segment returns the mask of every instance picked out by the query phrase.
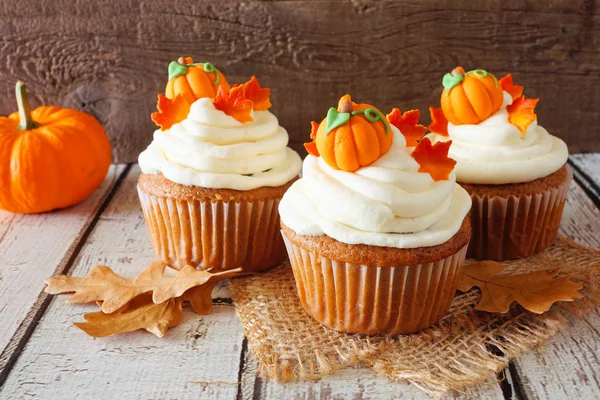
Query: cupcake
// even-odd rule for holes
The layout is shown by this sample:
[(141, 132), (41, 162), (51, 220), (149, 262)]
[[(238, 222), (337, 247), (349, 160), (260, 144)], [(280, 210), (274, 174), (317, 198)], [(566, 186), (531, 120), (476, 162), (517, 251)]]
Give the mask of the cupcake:
[(280, 203), (281, 228), (295, 278), (299, 298), (306, 312), (322, 324), (339, 331), (368, 334), (397, 334), (413, 332), (427, 328), (441, 319), (447, 311), (454, 296), (470, 236), (470, 225), (467, 215), (472, 201), (466, 191), (456, 184), (453, 170), (455, 162), (447, 157), (449, 143), (432, 144), (427, 137), (417, 142), (427, 129), (418, 123), (419, 112), (415, 110), (402, 114), (396, 108), (385, 117), (377, 108), (367, 104), (355, 104), (347, 94), (341, 99), (337, 108), (330, 108), (325, 119), (320, 124), (312, 123), (311, 142), (306, 145), (309, 155), (304, 161), (302, 178), (291, 186)]
[(194, 63), (191, 58), (181, 58), (169, 66), (169, 82), (166, 88), (166, 96), (159, 94), (158, 111), (151, 116), (159, 128), (154, 133), (152, 144), (139, 155), (139, 164), (142, 171), (138, 184), (138, 192), (152, 244), (157, 255), (167, 264), (177, 269), (189, 264), (203, 270), (220, 271), (242, 267), (243, 272), (263, 271), (282, 262), (286, 256), (285, 248), (279, 232), (278, 204), (284, 193), (298, 176), (301, 168), (301, 161), (297, 153), (287, 147), (289, 134), (279, 124), (277, 119), (270, 111), (269, 89), (261, 87), (255, 77), (243, 84), (230, 87), (225, 77), (211, 63)]
[(538, 125), (534, 110), (538, 99), (527, 99), (523, 94), (523, 87), (514, 84), (510, 74), (499, 80), (492, 74), (484, 70), (464, 71), (463, 67), (458, 67), (443, 78), (444, 90), (441, 97), (441, 108), (431, 108), (432, 123), (429, 128), (433, 133), (428, 135), (432, 142), (453, 141), (448, 155), (457, 161), (455, 178), (471, 195), (473, 205), (470, 213), (472, 230), (472, 236), (467, 256), (474, 259), (507, 260), (530, 256), (543, 250), (553, 242), (558, 230), (572, 175), (566, 164), (568, 153), (567, 147), (562, 140), (549, 134), (544, 128)]

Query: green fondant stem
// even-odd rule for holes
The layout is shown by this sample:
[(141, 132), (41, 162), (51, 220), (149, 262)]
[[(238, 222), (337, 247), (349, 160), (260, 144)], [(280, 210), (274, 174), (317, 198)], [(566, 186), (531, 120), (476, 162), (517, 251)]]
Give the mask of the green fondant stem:
[(18, 130), (27, 130), (35, 128), (39, 126), (32, 118), (30, 106), (28, 100), (27, 92), (26, 91), (27, 87), (25, 83), (21, 81), (17, 81), (15, 89), (16, 98), (18, 107), (19, 117), (20, 122), (18, 126)]
[(364, 114), (365, 117), (369, 122), (374, 123), (380, 121), (384, 124), (385, 128), (385, 132), (386, 136), (389, 133), (390, 127), (388, 122), (386, 118), (382, 115), (380, 111), (374, 108), (367, 108), (362, 110), (356, 110), (352, 112), (353, 117), (355, 115)]

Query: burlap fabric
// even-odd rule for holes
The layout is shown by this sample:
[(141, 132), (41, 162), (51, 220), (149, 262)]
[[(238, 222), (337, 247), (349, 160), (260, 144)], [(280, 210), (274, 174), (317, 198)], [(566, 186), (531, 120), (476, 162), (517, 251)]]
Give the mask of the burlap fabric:
[(576, 317), (600, 304), (600, 252), (581, 246), (567, 238), (558, 238), (553, 245), (538, 255), (525, 259), (507, 262), (507, 274), (516, 274), (535, 270), (560, 268), (562, 274), (583, 285), (584, 298), (575, 302), (558, 302), (544, 315), (535, 315), (515, 305), (507, 315), (477, 312), (473, 308), (480, 296), (479, 290), (474, 289), (466, 293), (458, 293), (448, 314), (433, 327), (414, 334), (393, 337), (373, 336), (340, 333), (324, 327), (307, 315), (299, 302), (291, 267), (286, 263), (262, 275), (232, 280), (230, 284), (236, 306), (261, 376), (284, 382), (297, 379), (317, 379), (347, 366), (361, 363), (397, 381), (409, 381), (432, 396), (440, 396), (450, 391), (468, 392), (470, 387), (482, 383), (507, 366), (509, 361), (545, 342), (563, 328), (570, 318)]

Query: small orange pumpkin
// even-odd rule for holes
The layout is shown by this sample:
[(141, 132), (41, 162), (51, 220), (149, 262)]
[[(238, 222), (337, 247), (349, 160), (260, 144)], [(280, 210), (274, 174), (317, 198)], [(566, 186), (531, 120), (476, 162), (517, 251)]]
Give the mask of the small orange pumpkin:
[(492, 74), (484, 70), (479, 69), (470, 71), (465, 73), (464, 69), (459, 66), (450, 73), (446, 74), (443, 79), (443, 83), (444, 89), (441, 96), (441, 103), (442, 109), (448, 121), (455, 125), (466, 124), (476, 124), (486, 119), (501, 108), (503, 100), (503, 90), (496, 77)]
[(100, 123), (92, 116), (80, 111), (52, 106), (42, 106), (31, 112), (28, 103), (25, 84), (17, 81), (16, 94), (19, 111), (7, 117), (0, 117), (0, 208), (15, 213), (39, 213), (76, 204), (90, 195), (103, 181), (109, 168), (111, 157), (111, 149), (109, 141)]
[(393, 135), (389, 124), (384, 115), (378, 109), (371, 105), (354, 103), (349, 95), (345, 95), (340, 100), (337, 108), (330, 108), (325, 119), (318, 126), (314, 122), (311, 134), (313, 142), (305, 145), (311, 154), (321, 156), (328, 165), (335, 169), (344, 171), (353, 172), (360, 168), (371, 164), (388, 151), (392, 143)]
[(227, 92), (231, 88), (224, 75), (209, 62), (203, 63), (194, 63), (192, 57), (181, 57), (176, 61), (171, 62), (168, 69), (169, 74), (168, 81), (165, 91), (165, 96), (170, 99), (174, 99), (177, 94), (181, 94), (189, 104), (200, 98), (206, 97), (213, 98), (217, 93), (219, 87), (223, 87)]

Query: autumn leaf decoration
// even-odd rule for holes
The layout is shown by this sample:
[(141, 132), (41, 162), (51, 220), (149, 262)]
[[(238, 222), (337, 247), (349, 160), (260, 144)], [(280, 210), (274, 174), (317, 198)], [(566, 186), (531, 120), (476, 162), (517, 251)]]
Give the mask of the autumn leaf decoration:
[(170, 99), (158, 93), (157, 107), (158, 111), (151, 114), (151, 118), (155, 123), (156, 125), (160, 127), (162, 131), (169, 129), (176, 123), (180, 122), (186, 118), (190, 110), (191, 104), (187, 102), (183, 96), (178, 94), (174, 99)]
[(448, 136), (448, 121), (445, 116), (443, 112), (442, 108), (429, 107), (430, 115), (432, 121), (428, 128), (432, 132), (442, 136)]
[(185, 266), (173, 277), (164, 276), (166, 264), (158, 261), (152, 263), (136, 277), (132, 279), (123, 278), (114, 273), (108, 266), (95, 266), (86, 278), (80, 278), (64, 275), (55, 276), (45, 280), (47, 286), (44, 290), (50, 294), (74, 293), (67, 299), (67, 303), (89, 303), (96, 302), (100, 307), (100, 311), (83, 315), (86, 322), (75, 323), (75, 325), (90, 335), (98, 337), (144, 329), (160, 337), (164, 335), (168, 328), (178, 325), (182, 319), (182, 302), (189, 301), (194, 311), (200, 314), (210, 313), (212, 305), (211, 292), (218, 281), (234, 276), (240, 276), (241, 268), (215, 273), (197, 270), (190, 266)]
[(311, 131), (310, 136), (311, 142), (307, 143), (304, 143), (304, 146), (308, 153), (316, 157), (319, 157), (320, 155), (317, 148), (316, 143), (316, 137), (320, 124), (314, 121), (311, 121)]
[(425, 133), (428, 129), (423, 125), (419, 124), (420, 112), (419, 110), (410, 110), (403, 113), (402, 114), (398, 108), (393, 108), (391, 112), (386, 115), (388, 122), (398, 128), (406, 140), (406, 147), (412, 147), (416, 146), (418, 141)]
[(253, 102), (250, 100), (245, 98), (244, 91), (240, 89), (236, 90), (234, 89), (227, 91), (221, 87), (218, 90), (217, 94), (213, 100), (214, 107), (242, 123), (248, 122), (253, 120), (251, 113), (253, 106)]
[(258, 111), (262, 110), (266, 110), (271, 107), (270, 96), (270, 88), (261, 88), (260, 84), (255, 76), (251, 76), (253, 77), (247, 82), (241, 85), (235, 84), (231, 91), (238, 90), (242, 90), (245, 98), (253, 102), (253, 109)]
[(499, 80), (502, 89), (510, 94), (513, 100), (512, 104), (506, 107), (509, 114), (509, 122), (518, 128), (521, 133), (525, 133), (530, 124), (537, 119), (534, 109), (539, 100), (540, 99), (527, 99), (523, 94), (523, 86), (517, 85), (514, 84), (511, 73), (509, 74)]
[(418, 143), (411, 155), (420, 165), (419, 172), (428, 172), (435, 181), (443, 180), (447, 180), (450, 174), (456, 165), (456, 161), (448, 156), (449, 149), (452, 142), (451, 140), (438, 142), (433, 145), (428, 137), (423, 137)]
[(583, 287), (565, 277), (556, 278), (560, 270), (543, 270), (513, 275), (500, 275), (506, 269), (502, 263), (491, 261), (481, 261), (464, 267), (458, 283), (458, 290), (465, 292), (476, 286), (481, 289), (481, 298), (474, 308), (477, 310), (496, 313), (504, 313), (508, 312), (512, 303), (516, 302), (529, 311), (538, 314), (548, 311), (552, 304), (558, 301), (573, 301), (584, 297), (578, 291)]

